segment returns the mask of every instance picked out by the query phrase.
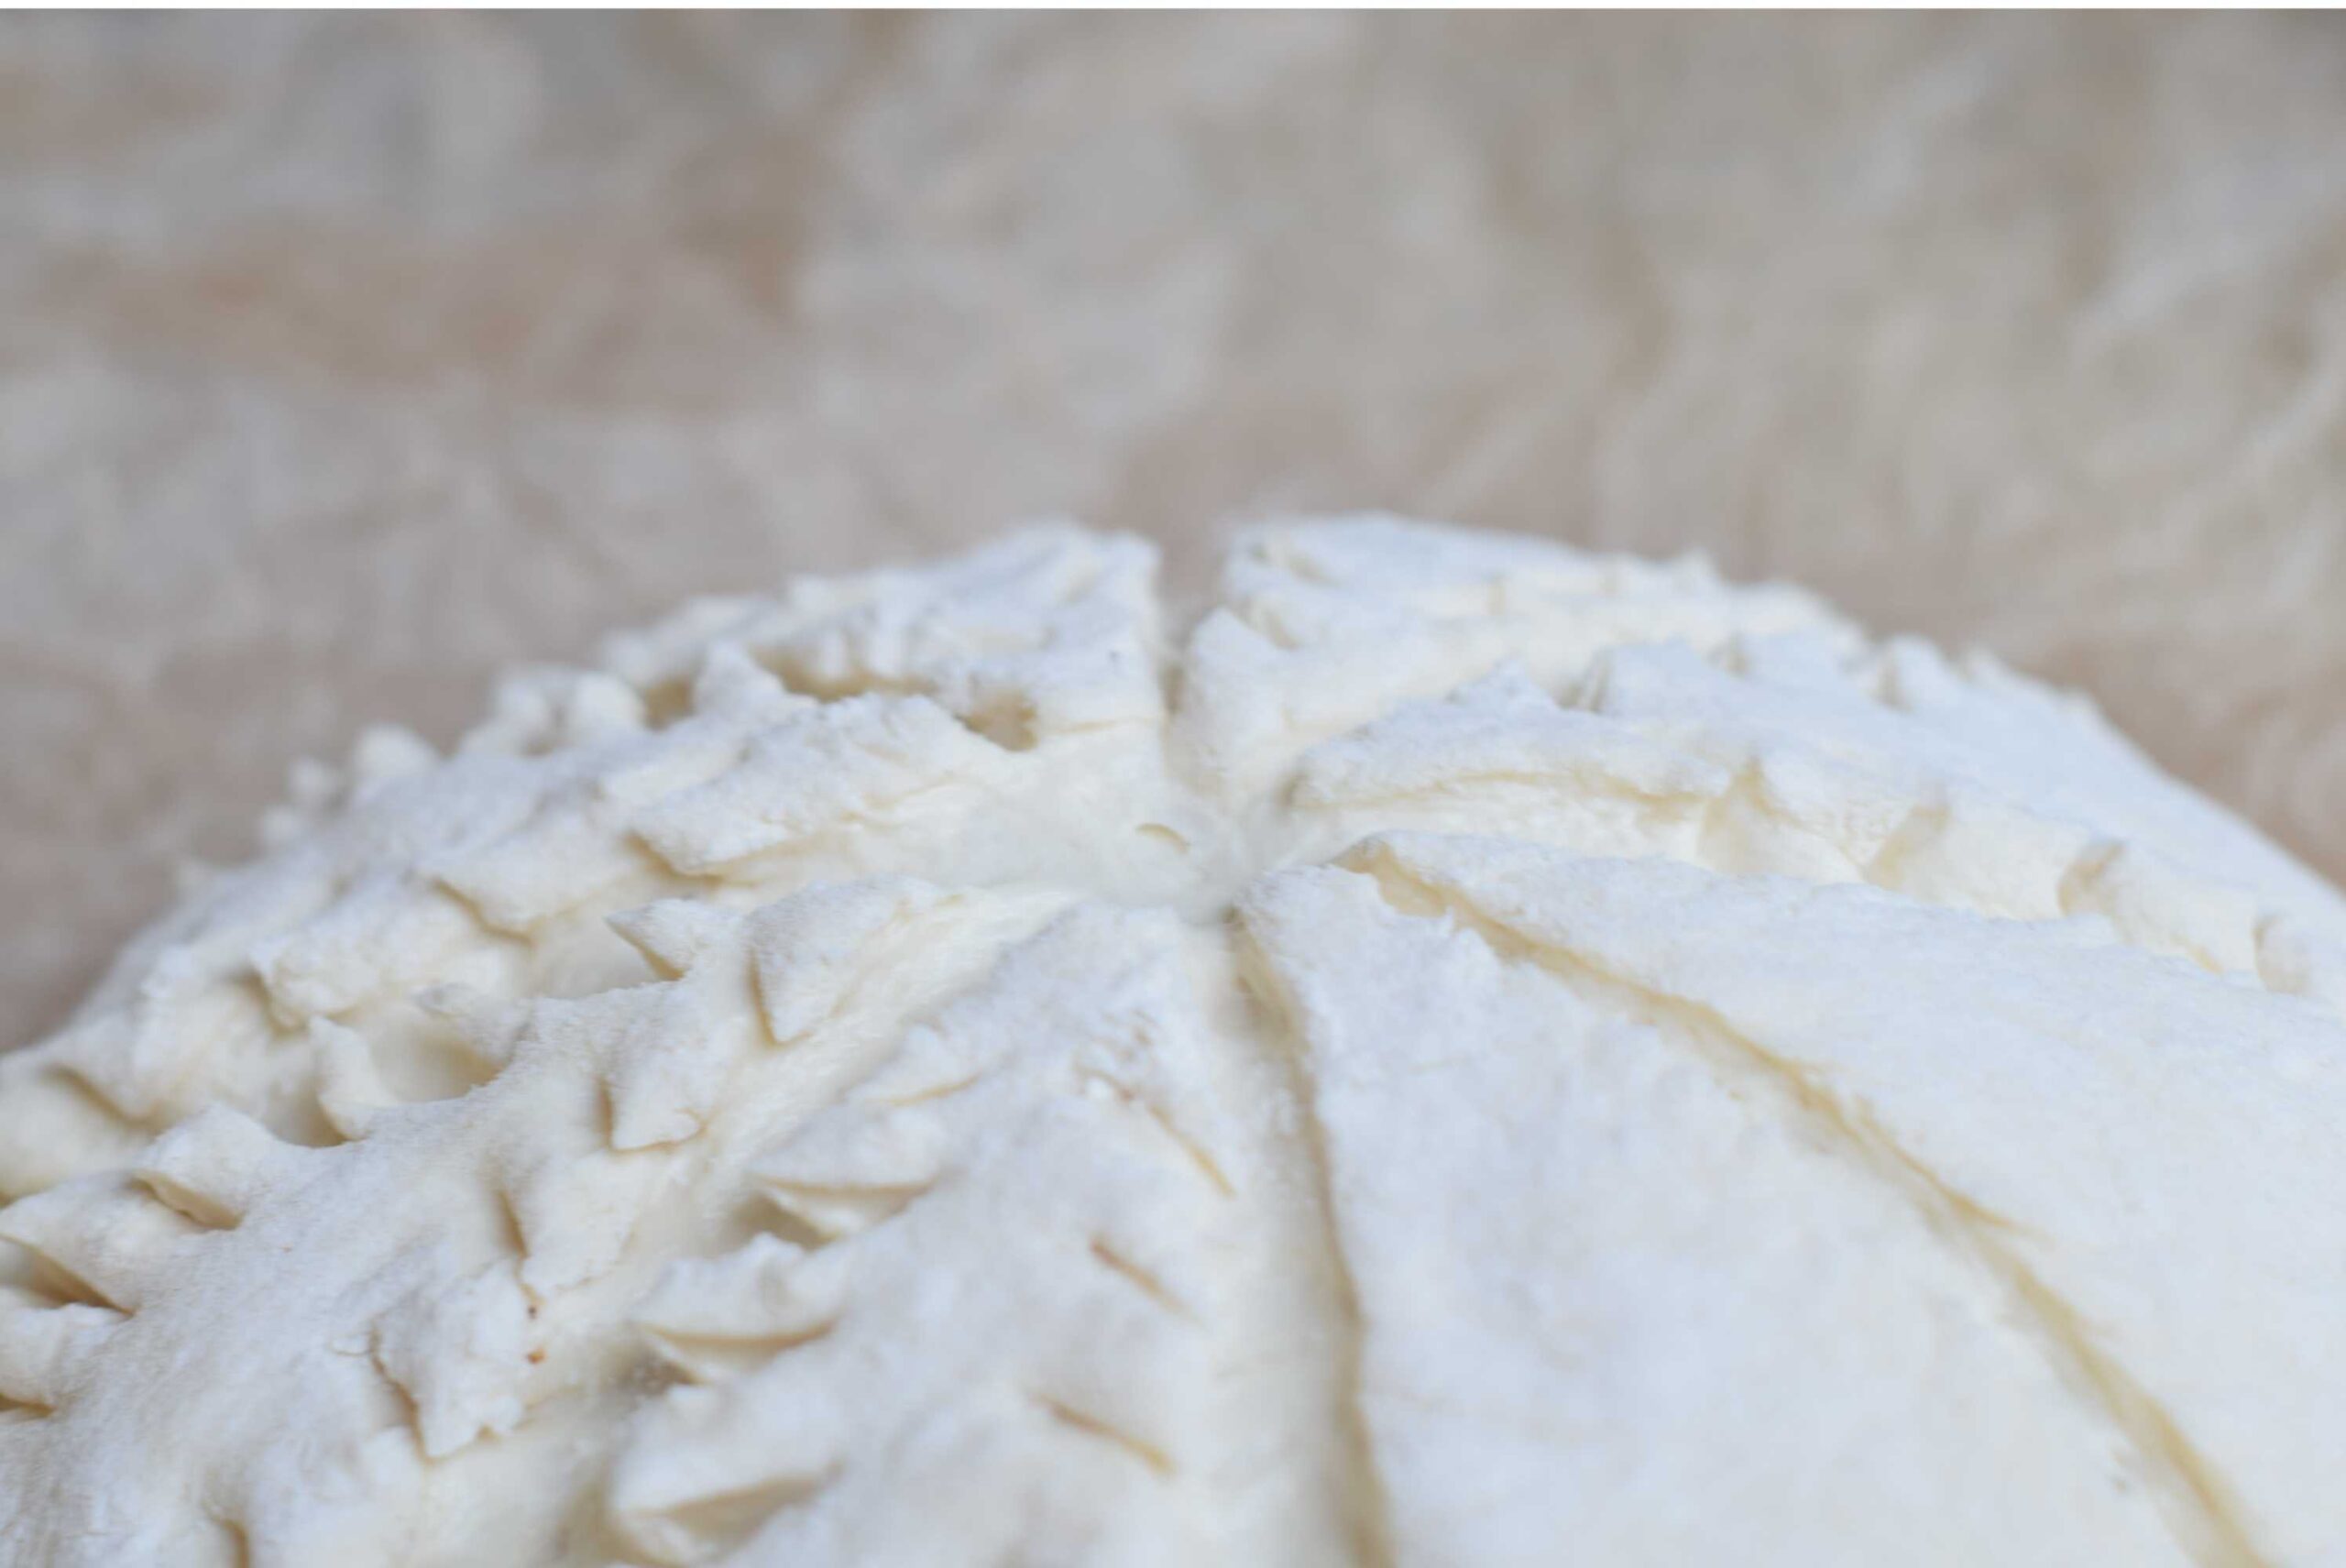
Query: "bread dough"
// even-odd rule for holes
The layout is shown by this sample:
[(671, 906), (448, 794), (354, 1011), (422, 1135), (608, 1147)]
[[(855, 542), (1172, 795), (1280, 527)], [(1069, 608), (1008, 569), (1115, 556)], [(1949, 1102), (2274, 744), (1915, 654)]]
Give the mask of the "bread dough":
[(1168, 625), (1144, 543), (1054, 527), (950, 561), (704, 602), (608, 643), (595, 668), (519, 672), (452, 756), (380, 730), (273, 817), (263, 860), (217, 876), (136, 942), (63, 1032), (1, 1065), (0, 1562), (75, 1567), (518, 1563), (2346, 1563), (2346, 1237), (2345, 900), (2242, 824), (2154, 771), (2080, 699), (1908, 641), (1874, 643), (1800, 591), (1376, 517), (1268, 524), (1241, 539), (1205, 611)]

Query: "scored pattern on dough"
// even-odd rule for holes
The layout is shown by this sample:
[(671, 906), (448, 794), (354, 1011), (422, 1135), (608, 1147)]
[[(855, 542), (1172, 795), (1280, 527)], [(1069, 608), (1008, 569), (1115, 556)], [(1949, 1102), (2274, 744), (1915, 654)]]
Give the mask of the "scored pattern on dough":
[(1771, 1083), (1714, 1072), (1669, 1016), (1585, 1001), (1541, 970), (1506, 959), (1459, 922), (1397, 910), (1366, 875), (1317, 867), (1277, 873), (1246, 896), (1240, 916), (1260, 968), (1299, 1037), (1366, 1331), (1354, 1390), (1402, 1561), (1836, 1561), (2182, 1563), (2098, 1414), (2083, 1413), (2033, 1343), (2006, 1325), (2012, 1302), (1933, 1231), (1929, 1215), (1846, 1159)]
[[(983, 1562), (1003, 1552), (1102, 1563), (1204, 1560), (1195, 1510), (1170, 1506), (1158, 1493), (1198, 1488), (1211, 1459), (1214, 1326), (1225, 1309), (1215, 1255), (1232, 1253), (1255, 1200), (1233, 1187), (1224, 1113), (1204, 1097), (1217, 1071), (1178, 926), (1168, 915), (1080, 908), (1005, 959), (994, 979), (914, 1029), (884, 1069), (750, 1166), (754, 1179), (812, 1246), (763, 1234), (719, 1258), (678, 1264), (637, 1315), (645, 1335), (687, 1384), (649, 1409), (613, 1475), (612, 1507), (624, 1536), (652, 1562), (711, 1562), (739, 1548), (745, 1561)], [(905, 1508), (905, 1496), (953, 1497), (958, 1507)]]
[[(1860, 882), (1945, 906), (2023, 921), (2099, 916), (2121, 941), (2346, 1006), (2346, 972), (2321, 967), (2335, 949), (2297, 917), (2264, 913), (2246, 890), (2177, 868), (2142, 846), (2098, 833), (2073, 816), (2032, 807), (1962, 766), (1959, 755), (1937, 762), (1918, 727), (1870, 716), (1834, 732), (1835, 709), (1814, 706), (1804, 716), (1823, 735), (1741, 717), (1774, 695), (1679, 648), (1634, 648), (1606, 655), (1565, 702), (1553, 699), (1518, 670), (1506, 669), (1441, 701), (1414, 705), (1303, 755), (1291, 795), (1299, 808), (1367, 829), (1403, 825), (1470, 830), (1497, 811), (1533, 818), (1522, 837), (1607, 854), (1662, 853), (1720, 872)], [(1634, 673), (1637, 699), (1620, 699)]]
[[(1292, 1041), (1217, 1010), (1243, 993), (1196, 936), (1266, 870), (1325, 861), (1373, 832), (1507, 826), (1523, 845), (1882, 888), (1910, 902), (2039, 924), (2045, 942), (2133, 946), (2277, 992), (2346, 1003), (2337, 899), (2220, 813), (2161, 781), (2084, 711), (1990, 665), (1864, 640), (1796, 591), (1728, 587), (1698, 563), (1660, 567), (1371, 520), (1263, 529), (1233, 551), (1215, 608), (1168, 648), (1144, 544), (1047, 529), (943, 565), (795, 584), (778, 598), (709, 601), (606, 648), (603, 669), (521, 672), (450, 759), (391, 730), (365, 737), (344, 780), (305, 771), (258, 866), (219, 876), (133, 947), (66, 1032), (1, 1060), (0, 1307), (0, 1483), (31, 1464), (89, 1480), (87, 1519), (202, 1563), (226, 1530), (255, 1561), (363, 1561), (354, 1541), (538, 1428), (610, 1432), (652, 1394), (651, 1358), (688, 1384), (654, 1403), (612, 1480), (612, 1525), (651, 1561), (696, 1562), (757, 1540), (851, 1552), (910, 1530), (877, 1491), (891, 1464), (975, 1488), (970, 1443), (1070, 1464), (1030, 1499), (1073, 1541), (1141, 1561), (1286, 1460), (1232, 1458), (1233, 1425), (1294, 1433), (1327, 1470), (1228, 1527), (1283, 1562), (1338, 1540), (1356, 1557), (1389, 1554), (1366, 1459), (1328, 1453), (1343, 1398), (1341, 1258), (1310, 1259), (1332, 1217), (1306, 1199), (1312, 1122), (1239, 1126), (1233, 1107), (1283, 1102)], [(942, 1018), (982, 1019), (994, 955), (1058, 908), (1105, 899), (1003, 963), (1088, 953), (1062, 1011), (913, 1092), (872, 1098), (938, 1050)], [(218, 1401), (282, 1373), (280, 1432), (159, 1410), (139, 1461), (90, 1413), (148, 1397), (117, 1365), (214, 1367)], [(1334, 1349), (1277, 1387), (1223, 1390), (1245, 1413), (1182, 1405), (1184, 1380), (1266, 1351), (1263, 1323), (1280, 1310), (1321, 1325)], [(959, 1383), (928, 1294), (969, 1275), (962, 1234), (984, 1234), (1024, 1268), (980, 1278), (1003, 1352)], [(245, 1331), (207, 1343), (223, 1303), (271, 1280), (301, 1256), (279, 1344)], [(904, 1383), (897, 1406), (777, 1415), (776, 1398), (877, 1368)], [(1123, 1047), (1098, 995), (1138, 973), (1171, 1033)], [(725, 1481), (724, 1423), (785, 1439), (791, 1464)], [(1118, 1385), (1075, 1347), (1129, 1332), (1155, 1361)], [(1157, 1549), (1098, 1510), (1110, 1497), (1166, 1523)], [(0, 1557), (24, 1532), (57, 1526), (0, 1502)], [(549, 1552), (552, 1525), (517, 1524), (515, 1552)], [(1236, 1285), (1275, 1232), (1286, 1264)], [(753, 1190), (773, 1216), (753, 1235), (739, 1212)]]
[[(286, 1036), (317, 1015), (349, 1022), (449, 981), (527, 995), (609, 959), (595, 939), (601, 915), (665, 894), (706, 895), (711, 875), (776, 891), (874, 857), (933, 875), (1022, 797), (1045, 796), (1064, 768), (955, 725), (1014, 703), (1034, 744), (1129, 734), (1104, 767), (1164, 796), (1134, 815), (1176, 817), (1210, 839), (1260, 816), (1304, 745), (1515, 662), (1521, 667), (1420, 717), (1402, 712), (1308, 759), (1294, 786), (1299, 847), (1321, 853), (1330, 821), (1478, 804), (1510, 788), (1636, 795), (1639, 821), (1561, 826), (1627, 835), (1625, 852), (1710, 853), (1734, 834), (1760, 869), (1881, 879), (1908, 892), (2024, 917), (2099, 912), (2131, 939), (2336, 1001), (2346, 997), (2346, 961), (2327, 923), (2272, 914), (2204, 868), (2236, 853), (2249, 883), (2286, 862), (2204, 804), (2187, 800), (2050, 696), (1982, 663), (1965, 672), (1907, 642), (1874, 653), (1798, 594), (1727, 588), (1701, 570), (1588, 560), (1528, 543), (1469, 542), (1381, 523), (1272, 530), (1234, 554), (1222, 595), (1180, 657), (1180, 707), (1162, 742), (1166, 671), (1145, 546), (1047, 531), (941, 567), (796, 585), (780, 604), (718, 600), (611, 646), (612, 671), (528, 671), (502, 685), (493, 715), (444, 766), (416, 741), (371, 731), (355, 755), (350, 795), (307, 774), (275, 861), (227, 876), (131, 950), (83, 1019), (49, 1044), (0, 1058), (0, 1115), (26, 1124), (0, 1141), (0, 1192), (28, 1190), (71, 1169), (104, 1168), (215, 1097), (245, 1107), (301, 1142), (331, 1134), (315, 1099), (321, 1063)], [(2027, 779), (2125, 770), (2166, 843), (2179, 809), (2209, 846), (2183, 874), (2099, 813), (2106, 791), (2050, 819), (1977, 774), (1973, 688), (2069, 749)], [(1567, 737), (1561, 756), (1442, 761), (1441, 751), (1506, 716), (1530, 718), (1543, 688), (1632, 732), (1607, 743)], [(2025, 885), (1983, 889), (1945, 884), (1977, 841), (2040, 868)], [(1635, 740), (1694, 750), (1708, 732), (1711, 766), (1683, 755), (1670, 788), (1646, 801)], [(1083, 856), (1059, 863), (967, 865), (968, 881), (1081, 878)], [(1250, 867), (1282, 856), (1250, 826), (1246, 850), (1216, 878), (1233, 892)], [(1705, 805), (1705, 831), (1681, 842), (1683, 805)], [(1800, 740), (1817, 724), (1835, 734), (1831, 756)], [(1418, 781), (1371, 786), (1372, 762)], [(1654, 643), (1679, 634), (1709, 661)], [(960, 803), (937, 816), (935, 780)]]
[(1293, 1138), (1309, 1166), (1316, 1243), (1321, 1248), (1333, 1288), (1322, 1330), (1334, 1343), (1337, 1443), (1342, 1472), (1345, 1544), (1357, 1568), (1398, 1568), (1387, 1500), (1363, 1407), (1363, 1307), (1343, 1241), (1325, 1128), (1310, 1100), (1310, 1083), (1292, 997), (1256, 944), (1242, 932), (1238, 940), (1237, 976), (1279, 1033), (1274, 1049), (1298, 1109)]
[(2077, 1311), (2045, 1285), (2003, 1237), (2008, 1223), (1982, 1209), (1895, 1141), (1860, 1102), (1846, 1099), (1815, 1072), (1775, 1054), (1700, 1003), (1636, 983), (1604, 969), (1584, 953), (1561, 948), (1492, 916), (1458, 886), (1426, 880), (1381, 845), (1348, 859), (1398, 911), (1459, 921), (1506, 957), (1536, 964), (1565, 980), (1575, 992), (1629, 1017), (1670, 1019), (1676, 1036), (1691, 1041), (1734, 1071), (1766, 1080), (1814, 1134), (1904, 1197), (2006, 1287), (2013, 1301), (2025, 1310), (2048, 1354), (2066, 1365), (2071, 1385), (2088, 1390), (2112, 1425), (2126, 1434), (2140, 1466), (2178, 1517), (2178, 1534), (2206, 1568), (2257, 1568), (2263, 1563), (2238, 1518), (2228, 1490), (2157, 1402), (2081, 1328)]
[[(2133, 955), (2023, 941), (2020, 927), (1949, 926), (1954, 917), (1912, 905), (1876, 908), (1863, 891), (1777, 889), (1658, 864), (1579, 860), (1480, 840), (1404, 838), (1370, 844), (1350, 857), (1399, 900), (1471, 927), (1631, 1009), (1669, 1010), (1684, 1032), (1726, 1048), (1792, 1090), (1845, 1145), (1946, 1212), (1953, 1231), (2009, 1281), (2055, 1350), (2134, 1441), (2198, 1561), (2229, 1563), (2318, 1558), (2340, 1526), (2317, 1477), (2340, 1459), (2341, 1439), (2324, 1425), (2338, 1391), (2327, 1352), (2346, 1277), (2333, 1252), (2297, 1246), (2298, 1226), (2320, 1227), (2346, 1176), (2320, 1106), (2340, 1081), (2336, 1023), (2303, 1006), (2149, 966)], [(2260, 1207), (2242, 1214), (2209, 1173), (2225, 1150)], [(2246, 1411), (2302, 1433), (2284, 1456), (2273, 1453)], [(1968, 1050), (1981, 1059), (1950, 1074), (1930, 1053)], [(2244, 1339), (2221, 1327), (2246, 1309), (2264, 1326)], [(2044, 1076), (2023, 1093), (2012, 1072), (2029, 1062)], [(2228, 1129), (2261, 1126), (2253, 1149), (2234, 1143)], [(2274, 1272), (2252, 1290), (2242, 1276), (2260, 1266)], [(1742, 1017), (1768, 1020), (1766, 1041)]]
[[(889, 938), (943, 952), (958, 923), (984, 948), (992, 917), (932, 888), (883, 883), (817, 891), (744, 916), (697, 905), (652, 905), (623, 924), (667, 979), (569, 1001), (443, 995), (434, 1005), (492, 1071), (477, 1091), (458, 1098), (369, 1105), (341, 1146), (305, 1151), (226, 1107), (214, 1107), (157, 1142), (131, 1175), (78, 1178), (0, 1210), (0, 1235), (19, 1247), (18, 1277), (0, 1300), (0, 1381), (20, 1422), (65, 1419), (46, 1440), (69, 1455), (105, 1440), (104, 1422), (74, 1420), (106, 1337), (157, 1308), (156, 1288), (193, 1273), (227, 1286), (292, 1254), (336, 1257), (350, 1277), (325, 1270), (282, 1280), (273, 1307), (308, 1332), (283, 1339), (270, 1321), (225, 1320), (259, 1355), (244, 1381), (210, 1384), (203, 1400), (148, 1409), (157, 1442), (192, 1454), (226, 1408), (271, 1410), (271, 1436), (252, 1451), (230, 1445), (160, 1484), (180, 1504), (156, 1509), (133, 1539), (35, 1469), (16, 1490), (26, 1506), (46, 1495), (50, 1518), (0, 1508), (0, 1555), (69, 1564), (205, 1560), (195, 1543), (225, 1528), (261, 1562), (386, 1563), (399, 1557), (400, 1509), (428, 1473), (489, 1436), (511, 1437), (563, 1384), (563, 1360), (608, 1350), (622, 1313), (598, 1309), (581, 1337), (576, 1316), (597, 1291), (639, 1292), (623, 1267), (636, 1223), (705, 1146), (729, 1104), (821, 1100), (856, 1074), (859, 1047), (794, 1054), (783, 1048), (861, 1006), (893, 1004), (867, 975)], [(161, 1354), (236, 1355), (238, 1347), (203, 1343), (207, 1301), (162, 1298)], [(368, 1222), (354, 1234), (349, 1216), (318, 1201), (329, 1192), (358, 1204)], [(770, 1136), (771, 1118), (755, 1118), (721, 1135)], [(0, 1475), (19, 1458), (0, 1440)]]

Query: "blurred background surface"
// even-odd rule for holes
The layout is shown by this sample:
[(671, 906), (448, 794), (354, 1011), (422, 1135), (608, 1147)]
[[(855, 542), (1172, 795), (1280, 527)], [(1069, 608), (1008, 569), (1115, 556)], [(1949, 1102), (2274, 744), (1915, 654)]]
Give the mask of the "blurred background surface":
[(2337, 876), (2346, 865), (2346, 32), (2334, 17), (1366, 17), (441, 16), (11, 17), (0, 39), (0, 1045), (54, 1025), (124, 936), (168, 898), (174, 858), (240, 859), (296, 755), (335, 754), (378, 718), (451, 740), (501, 663), (584, 653), (599, 633), (696, 593), (942, 549), (1042, 511), (1151, 533), (1194, 582), (1232, 517), (1372, 504), (1646, 554), (1704, 547), (1734, 574), (1803, 579), (1879, 627), (1977, 644), (2091, 693), (2156, 754)]

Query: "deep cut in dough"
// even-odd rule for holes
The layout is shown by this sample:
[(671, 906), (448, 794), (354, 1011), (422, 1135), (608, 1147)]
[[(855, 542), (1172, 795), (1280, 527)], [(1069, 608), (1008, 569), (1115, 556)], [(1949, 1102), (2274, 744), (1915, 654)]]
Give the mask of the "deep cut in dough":
[(1527, 542), (1371, 518), (1271, 524), (1243, 538), (1202, 615), (1166, 625), (1145, 543), (1050, 527), (959, 559), (702, 603), (608, 644), (597, 667), (520, 672), (452, 756), (383, 729), (342, 771), (306, 770), (255, 864), (216, 876), (131, 946), (67, 1030), (0, 1063), (0, 1563), (62, 1568), (552, 1564), (2346, 1563), (2346, 901), (2248, 828), (2154, 771), (2078, 698), (1910, 641), (1872, 642), (1802, 593)]

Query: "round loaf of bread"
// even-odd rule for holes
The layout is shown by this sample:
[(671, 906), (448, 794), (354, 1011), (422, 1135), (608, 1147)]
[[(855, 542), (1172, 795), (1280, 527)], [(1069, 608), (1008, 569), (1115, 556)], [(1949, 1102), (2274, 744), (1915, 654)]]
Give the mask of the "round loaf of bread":
[(594, 668), (518, 672), (453, 754), (375, 730), (344, 770), (305, 769), (253, 865), (214, 874), (129, 948), (65, 1031), (0, 1060), (0, 1563), (19, 1568), (455, 1568), (458, 1565), (1885, 1564), (2346, 1564), (2346, 901), (2249, 828), (2157, 772), (2077, 698), (1911, 641), (1872, 642), (1802, 593), (1513, 539), (1369, 518), (1271, 524), (1241, 537), (1202, 612), (1168, 615), (1142, 542), (1045, 527), (959, 559), (704, 602), (608, 643)]

